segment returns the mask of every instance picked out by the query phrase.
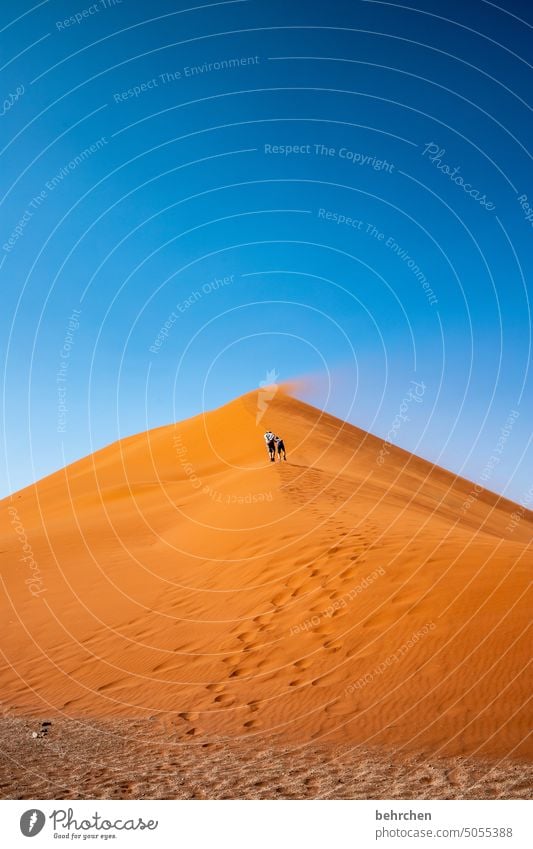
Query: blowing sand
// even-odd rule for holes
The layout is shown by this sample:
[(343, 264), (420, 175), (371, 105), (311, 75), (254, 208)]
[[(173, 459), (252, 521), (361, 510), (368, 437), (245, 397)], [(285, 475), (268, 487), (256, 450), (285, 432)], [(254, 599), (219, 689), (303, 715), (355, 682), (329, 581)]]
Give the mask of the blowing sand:
[[(526, 795), (531, 759), (528, 662), (529, 586), (533, 516), (510, 502), (484, 490), (474, 495), (473, 484), (393, 447), (380, 466), (381, 441), (278, 391), (258, 423), (258, 393), (251, 393), (209, 414), (123, 440), (0, 502), (0, 631), (3, 726), (1, 793), (9, 797), (136, 797), (225, 796), (454, 798)], [(267, 464), (261, 436), (268, 426), (286, 438), (288, 463)], [(96, 751), (98, 775), (80, 782), (73, 752), (86, 764)], [(42, 719), (53, 723), (49, 734), (32, 738)]]

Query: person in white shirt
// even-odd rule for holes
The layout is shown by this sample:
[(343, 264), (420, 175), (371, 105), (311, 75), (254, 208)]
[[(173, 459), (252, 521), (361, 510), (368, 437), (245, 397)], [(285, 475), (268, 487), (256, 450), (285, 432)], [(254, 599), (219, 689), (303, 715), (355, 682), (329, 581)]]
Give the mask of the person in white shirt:
[(264, 435), (265, 442), (268, 450), (271, 462), (275, 462), (275, 434), (269, 430), (267, 430)]

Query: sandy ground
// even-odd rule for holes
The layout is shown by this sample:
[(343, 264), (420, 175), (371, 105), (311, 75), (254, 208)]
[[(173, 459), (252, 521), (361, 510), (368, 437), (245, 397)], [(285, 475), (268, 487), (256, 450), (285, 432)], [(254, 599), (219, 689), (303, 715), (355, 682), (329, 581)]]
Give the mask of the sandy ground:
[[(531, 763), (529, 646), (532, 513), (391, 446), (385, 455), (378, 439), (277, 391), (259, 422), (263, 399), (254, 392), (204, 416), (125, 439), (0, 502), (0, 689), (5, 722), (47, 719), (58, 729), (66, 751), (93, 741), (72, 731), (77, 723), (138, 722), (179, 743), (188, 763), (184, 784), (192, 793), (195, 774), (207, 794), (222, 795), (224, 762), (242, 763), (243, 776), (230, 781), (230, 794), (252, 795), (255, 751), (271, 752), (274, 763), (288, 765), (264, 776), (266, 792), (288, 792), (287, 777), (273, 786), (273, 775), (291, 775), (293, 758), (310, 780), (307, 795), (340, 795), (339, 775), (349, 796), (365, 786), (364, 796), (395, 795), (395, 784), (409, 795), (465, 792), (477, 782), (480, 797), (498, 786), (505, 796), (522, 786), (515, 764)], [(2, 780), (4, 796), (32, 787), (34, 755), (37, 772), (78, 792), (70, 758), (39, 760), (38, 751), (50, 753), (51, 738), (38, 738), (26, 759), (24, 736), (17, 733), (8, 745), (22, 746), (12, 777)], [(164, 741), (139, 764), (139, 785), (147, 796), (156, 794), (161, 771), (172, 782)], [(286, 437), (288, 463), (267, 464), (261, 434), (269, 427)], [(110, 747), (103, 780), (87, 787), (86, 794), (111, 791), (115, 766)], [(434, 783), (418, 781), (419, 756), (435, 773)], [(124, 761), (132, 771), (135, 748), (124, 743)], [(166, 784), (169, 794), (180, 795), (176, 784)]]
[(3, 798), (127, 799), (132, 798), (193, 799), (363, 799), (367, 798), (450, 799), (529, 798), (533, 782), (533, 765), (521, 762), (504, 761), (497, 763), (464, 757), (442, 758), (360, 747), (316, 745), (289, 746), (267, 739), (220, 740), (208, 738), (196, 743), (177, 741), (168, 731), (149, 721), (111, 720), (89, 724), (70, 720), (54, 721), (46, 738), (33, 738), (32, 733), (40, 733), (40, 721), (4, 720), (2, 724), (3, 749), (0, 758), (0, 788)]

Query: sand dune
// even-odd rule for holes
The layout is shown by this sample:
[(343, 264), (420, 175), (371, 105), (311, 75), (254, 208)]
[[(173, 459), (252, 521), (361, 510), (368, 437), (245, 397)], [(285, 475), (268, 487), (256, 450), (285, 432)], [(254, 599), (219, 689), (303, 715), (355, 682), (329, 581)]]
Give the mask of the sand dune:
[[(78, 462), (3, 501), (0, 508), (1, 640), (0, 682), (4, 711), (13, 717), (68, 717), (98, 720), (152, 719), (178, 740), (213, 738), (275, 740), (281, 745), (362, 745), (451, 757), (530, 758), (528, 700), (531, 682), (527, 672), (532, 513), (522, 510), (514, 527), (509, 524), (515, 505), (485, 490), (467, 502), (474, 485), (394, 447), (381, 466), (377, 462), (381, 441), (278, 391), (258, 424), (256, 391), (206, 415), (125, 439)], [(287, 438), (288, 463), (267, 464), (261, 436), (267, 426)]]

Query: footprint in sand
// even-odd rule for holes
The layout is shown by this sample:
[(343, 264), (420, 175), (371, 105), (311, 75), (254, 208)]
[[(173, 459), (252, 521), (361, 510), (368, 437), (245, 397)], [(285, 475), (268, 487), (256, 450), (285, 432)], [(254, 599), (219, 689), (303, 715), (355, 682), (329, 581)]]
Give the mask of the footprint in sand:
[(261, 614), (253, 618), (253, 623), (261, 626), (264, 625), (268, 624), (271, 620), (271, 614)]
[(310, 559), (309, 557), (304, 557), (295, 561), (295, 566), (297, 566), (308, 565), (311, 561), (312, 563), (313, 558)]
[(248, 631), (250, 632), (245, 632), (238, 634), (237, 633), (236, 639), (242, 642), (248, 643), (249, 642), (256, 636), (256, 632), (254, 631)]
[(361, 659), (368, 657), (371, 653), (369, 651), (365, 651), (365, 649), (357, 648), (359, 647), (355, 646), (346, 650), (346, 656), (347, 660), (356, 656)]
[(301, 583), (302, 575), (300, 571), (290, 576), (286, 580), (286, 585), (291, 588), (293, 588)]
[(245, 678), (251, 681), (258, 676), (259, 670), (268, 664), (266, 660), (262, 660), (251, 666), (243, 665), (236, 668), (229, 675), (230, 678)]
[(381, 625), (386, 625), (390, 624), (390, 614), (384, 612), (372, 615), (362, 622), (362, 627), (365, 628), (369, 627), (371, 628), (375, 628)]
[(276, 594), (272, 599), (272, 603), (276, 606), (284, 605), (291, 597), (291, 593), (287, 590), (285, 590)]
[(119, 681), (113, 681), (102, 685), (97, 688), (97, 692), (103, 692), (119, 684)]
[(337, 633), (336, 629), (330, 626), (323, 625), (315, 629), (314, 633), (321, 638), (325, 638), (333, 636)]
[(235, 665), (239, 664), (242, 658), (241, 659), (241, 654), (237, 655), (233, 654), (232, 655), (228, 655), (223, 658), (222, 659), (222, 663), (226, 664), (227, 665)]
[(461, 786), (465, 786), (467, 780), (467, 776), (464, 770), (459, 766), (445, 771), (445, 777), (446, 779), (452, 787)]
[(303, 670), (307, 669), (312, 665), (313, 661), (309, 658), (304, 658), (297, 660), (293, 665), (296, 669)]
[(230, 672), (228, 677), (231, 678), (236, 678), (243, 677), (246, 673), (241, 669), (240, 668), (236, 668)]
[(323, 643), (323, 648), (330, 652), (336, 652), (342, 649), (344, 643), (340, 640), (328, 640)]
[(241, 668), (244, 674), (249, 675), (253, 677), (256, 672), (263, 669), (268, 665), (268, 660), (265, 658), (261, 658), (263, 659), (256, 660), (250, 665), (246, 664), (241, 666)]
[(353, 711), (339, 700), (337, 700), (325, 706), (325, 712), (328, 716), (340, 718), (343, 718), (353, 714)]
[(234, 704), (236, 700), (234, 696), (232, 696), (225, 694), (219, 694), (213, 699), (214, 703), (223, 707), (228, 707)]
[(338, 608), (329, 614), (328, 613), (328, 618), (332, 619), (344, 614), (346, 610), (342, 608)]

